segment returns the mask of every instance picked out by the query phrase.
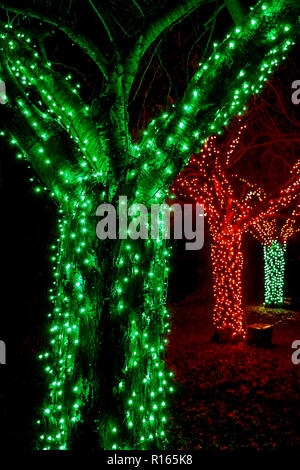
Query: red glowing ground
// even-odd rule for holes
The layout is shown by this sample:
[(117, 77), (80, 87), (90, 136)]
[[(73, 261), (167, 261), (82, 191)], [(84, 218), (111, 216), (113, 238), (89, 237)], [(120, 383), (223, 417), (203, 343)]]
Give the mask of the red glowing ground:
[(170, 423), (170, 436), (174, 436), (171, 447), (184, 450), (203, 449), (211, 450), (218, 449), (268, 449), (286, 447), (300, 450), (300, 366), (293, 365), (291, 359), (291, 343), (296, 339), (300, 339), (300, 313), (295, 312), (266, 309), (262, 307), (253, 308), (248, 311), (248, 324), (260, 321), (274, 324), (273, 347), (268, 349), (245, 345), (222, 345), (208, 342), (212, 332), (207, 320), (208, 306), (200, 306), (199, 299), (193, 297), (172, 307), (172, 327), (167, 354), (167, 365), (174, 371), (177, 383), (176, 392)]

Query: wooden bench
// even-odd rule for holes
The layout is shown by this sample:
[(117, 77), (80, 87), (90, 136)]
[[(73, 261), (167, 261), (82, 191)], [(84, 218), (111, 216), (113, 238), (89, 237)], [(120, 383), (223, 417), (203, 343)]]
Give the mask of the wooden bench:
[(255, 323), (248, 326), (247, 343), (250, 344), (254, 344), (258, 346), (265, 347), (271, 347), (272, 344), (273, 326), (272, 324), (260, 323)]

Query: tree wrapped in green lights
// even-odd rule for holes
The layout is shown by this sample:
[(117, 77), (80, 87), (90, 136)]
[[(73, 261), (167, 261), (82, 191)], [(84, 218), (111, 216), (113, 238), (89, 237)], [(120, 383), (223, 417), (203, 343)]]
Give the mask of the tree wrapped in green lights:
[(284, 287), (285, 265), (285, 260), (286, 244), (282, 245), (277, 241), (273, 241), (270, 246), (264, 245), (265, 278), (265, 305), (282, 305), (284, 300)]
[(268, 306), (278, 307), (284, 304), (285, 279), (286, 261), (286, 251), (288, 242), (299, 230), (299, 204), (295, 200), (295, 208), (291, 207), (289, 213), (286, 210), (285, 213), (280, 215), (278, 219), (271, 220), (267, 219), (261, 220), (260, 223), (252, 227), (252, 234), (263, 244), (264, 264), (265, 289), (264, 296), (264, 304)]
[[(181, 21), (206, 1), (199, 0), (168, 1), (162, 6), (156, 2), (148, 2), (151, 8), (148, 15), (143, 11), (142, 31), (133, 23), (137, 30), (129, 35), (113, 13), (97, 0), (89, 1), (89, 14), (83, 9), (83, 2), (13, 1), (0, 1), (4, 15), (19, 15), (16, 21), (1, 21), (1, 78), (7, 85), (8, 105), (0, 107), (2, 132), (16, 149), (17, 157), (24, 160), (34, 169), (40, 181), (36, 192), (47, 190), (59, 207), (58, 238), (53, 250), (54, 280), (50, 295), (53, 308), (49, 316), (50, 346), (39, 357), (48, 376), (49, 393), (39, 419), (39, 447), (45, 449), (90, 448), (95, 449), (162, 448), (165, 444), (167, 394), (172, 391), (170, 375), (164, 368), (164, 350), (168, 328), (168, 313), (165, 307), (169, 251), (164, 240), (98, 240), (95, 235), (96, 209), (101, 202), (116, 204), (120, 195), (128, 196), (128, 204), (147, 204), (164, 202), (169, 185), (197, 146), (211, 134), (221, 133), (231, 116), (243, 111), (250, 96), (261, 91), (269, 76), (286, 57), (298, 37), (300, 5), (294, 0), (260, 1), (241, 24), (237, 25), (215, 49), (207, 61), (202, 63), (174, 108), (151, 122), (138, 142), (133, 142), (129, 127), (128, 105), (130, 93), (146, 51), (171, 26)], [(103, 90), (92, 107), (87, 105), (75, 83), (46, 57), (42, 39), (48, 33), (53, 39), (62, 32), (96, 65), (99, 76), (104, 78)], [(234, 0), (226, 2), (235, 19), (240, 19), (241, 11)], [(137, 1), (132, 6), (141, 11)], [(107, 38), (103, 43), (99, 31)]]

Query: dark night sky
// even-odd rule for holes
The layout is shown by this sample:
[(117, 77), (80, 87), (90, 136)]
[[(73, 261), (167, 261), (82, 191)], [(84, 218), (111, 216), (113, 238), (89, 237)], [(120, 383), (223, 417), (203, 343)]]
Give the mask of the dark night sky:
[(37, 355), (47, 340), (47, 313), (50, 306), (47, 301), (51, 278), (50, 252), (49, 247), (55, 236), (55, 208), (48, 200), (46, 196), (40, 196), (33, 193), (33, 187), (29, 179), (32, 175), (25, 165), (15, 159), (15, 155), (3, 147), (3, 139), (0, 143), (1, 149), (1, 266), (2, 275), (1, 288), (1, 310), (0, 339), (7, 343), (7, 366), (0, 366), (0, 424), (1, 446), (21, 449), (32, 444), (33, 419), (43, 396), (44, 381)]

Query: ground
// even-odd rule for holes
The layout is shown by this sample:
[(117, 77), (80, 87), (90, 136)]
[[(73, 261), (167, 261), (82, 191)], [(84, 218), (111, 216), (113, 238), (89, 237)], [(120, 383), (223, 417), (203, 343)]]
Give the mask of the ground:
[(291, 359), (292, 352), (291, 345), (293, 341), (300, 338), (300, 313), (287, 310), (266, 309), (262, 307), (250, 307), (247, 312), (248, 324), (259, 322), (274, 324), (273, 343), (272, 348), (264, 348), (246, 345), (222, 345), (210, 342), (213, 331), (208, 320), (209, 307), (201, 304), (194, 295), (180, 303), (170, 306), (172, 313), (172, 330), (167, 351), (167, 365), (175, 373), (176, 394), (169, 423), (170, 448), (181, 450), (194, 450), (198, 449), (211, 450), (234, 450), (245, 449), (266, 450), (284, 448), (300, 449), (300, 366), (293, 365)]

